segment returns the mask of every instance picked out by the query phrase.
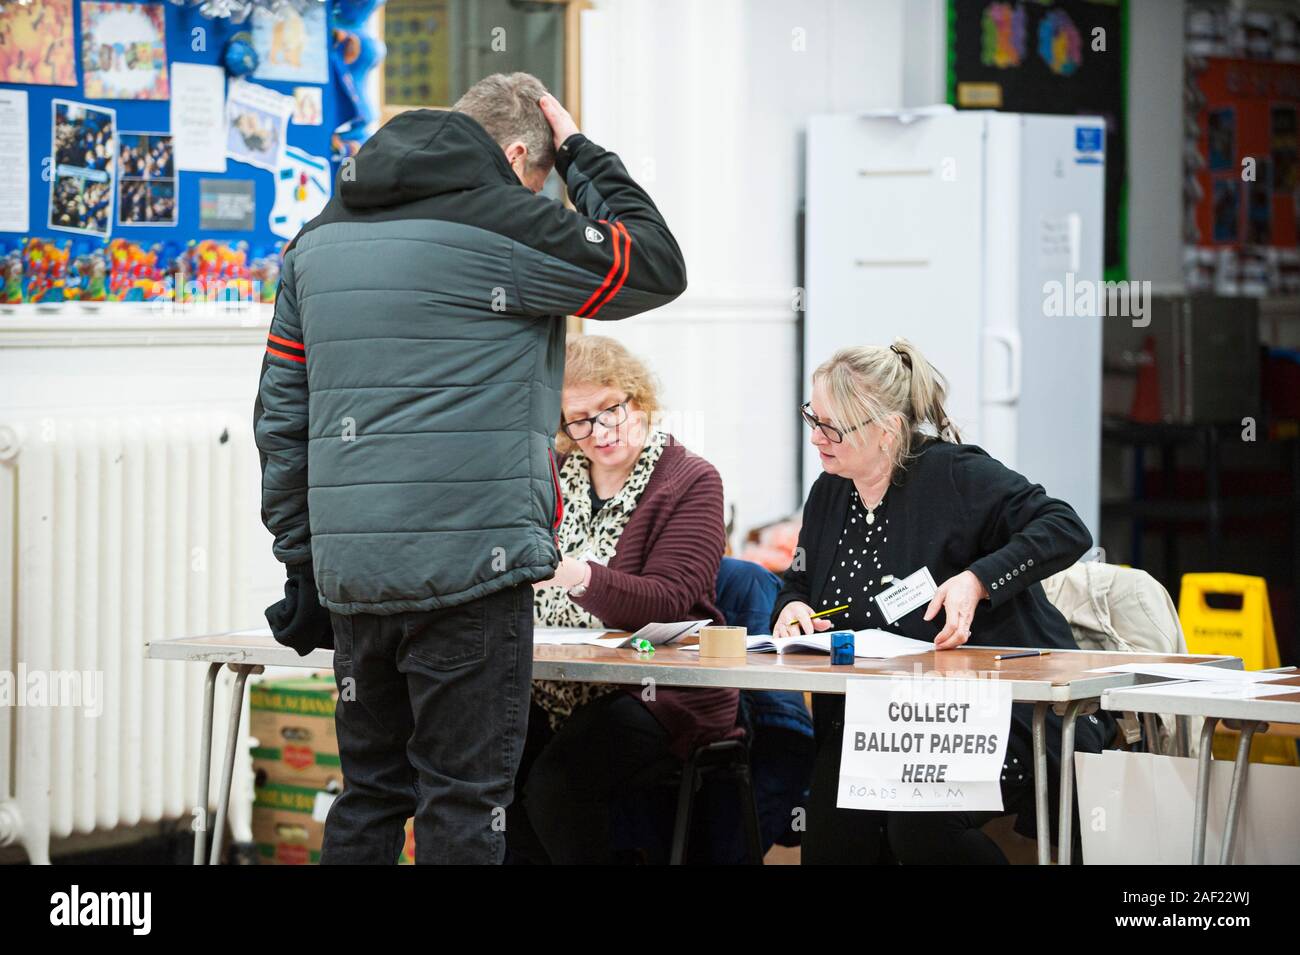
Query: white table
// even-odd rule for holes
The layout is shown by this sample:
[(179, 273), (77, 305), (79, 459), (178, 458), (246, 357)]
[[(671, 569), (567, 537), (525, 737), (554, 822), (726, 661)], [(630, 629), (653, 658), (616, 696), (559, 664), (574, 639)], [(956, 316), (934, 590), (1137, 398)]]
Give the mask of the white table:
[(1211, 698), (1189, 692), (1178, 693), (1169, 683), (1110, 689), (1103, 692), (1100, 705), (1108, 709), (1204, 718), (1199, 755), (1194, 821), (1192, 865), (1203, 865), (1208, 817), (1208, 794), (1214, 732), (1219, 720), (1240, 731), (1235, 759), (1220, 855), (1220, 864), (1229, 865), (1234, 847), (1241, 800), (1248, 774), (1251, 743), (1256, 732), (1267, 727), (1270, 722), (1300, 724), (1300, 676), (1291, 676), (1272, 682), (1296, 688), (1294, 692), (1283, 695), (1253, 698), (1228, 696)]
[[(591, 646), (545, 644), (534, 647), (533, 677), (537, 679), (638, 684), (647, 677), (664, 686), (781, 690), (842, 694), (851, 680), (893, 678), (900, 673), (922, 672), (997, 679), (1011, 684), (1013, 701), (1035, 703), (1032, 726), (1039, 864), (1050, 864), (1051, 844), (1048, 805), (1046, 719), (1049, 706), (1063, 718), (1058, 831), (1058, 862), (1070, 863), (1074, 804), (1073, 759), (1076, 718), (1096, 711), (1106, 690), (1139, 684), (1149, 678), (1126, 672), (1093, 672), (1096, 668), (1127, 662), (1179, 662), (1241, 668), (1241, 660), (1227, 656), (1112, 653), (1060, 649), (1047, 656), (992, 662), (995, 651), (1015, 648), (968, 647), (955, 651), (933, 652), (889, 660), (858, 659), (853, 667), (831, 666), (826, 654), (751, 654), (743, 661), (714, 661), (674, 647), (661, 647), (649, 658), (632, 651)], [(204, 823), (196, 837), (195, 864), (204, 863), (212, 743), (213, 699), (216, 676), (222, 666), (230, 666), (236, 677), (209, 863), (215, 865), (219, 858), (235, 761), (244, 687), (248, 676), (270, 666), (332, 669), (333, 651), (319, 649), (303, 657), (276, 642), (266, 630), (156, 641), (145, 647), (148, 658), (208, 663), (202, 731), (198, 806), (202, 807)]]

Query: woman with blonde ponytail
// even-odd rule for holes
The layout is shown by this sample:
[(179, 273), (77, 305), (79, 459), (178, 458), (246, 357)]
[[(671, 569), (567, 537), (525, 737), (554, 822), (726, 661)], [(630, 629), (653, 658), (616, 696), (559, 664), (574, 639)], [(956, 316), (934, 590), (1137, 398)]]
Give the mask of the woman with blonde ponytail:
[[(1046, 598), (1040, 581), (1074, 563), (1091, 545), (1090, 535), (1072, 508), (962, 439), (946, 410), (947, 382), (914, 345), (901, 337), (888, 346), (856, 346), (839, 350), (814, 371), (811, 399), (800, 408), (824, 471), (807, 496), (796, 556), (773, 607), (772, 634), (782, 636), (835, 629), (882, 630), (932, 642), (937, 652), (964, 645), (1075, 648), (1068, 623)], [(803, 844), (803, 862), (1003, 863), (1007, 860), (980, 827), (1000, 813), (952, 812), (883, 812), (837, 809), (844, 696), (813, 696), (818, 752)], [(1014, 708), (1002, 784), (1005, 813), (1017, 813), (1017, 830), (1034, 834), (1031, 707), (1019, 703)], [(874, 599), (892, 585), (924, 569), (933, 580), (933, 597), (891, 622)], [(1113, 723), (1090, 716), (1079, 719), (1076, 735), (1079, 751), (1099, 752)], [(1059, 750), (1049, 750), (1049, 775), (1059, 773)], [(814, 619), (813, 613), (841, 606), (846, 610)], [(1059, 718), (1056, 722), (1047, 739), (1059, 740)]]

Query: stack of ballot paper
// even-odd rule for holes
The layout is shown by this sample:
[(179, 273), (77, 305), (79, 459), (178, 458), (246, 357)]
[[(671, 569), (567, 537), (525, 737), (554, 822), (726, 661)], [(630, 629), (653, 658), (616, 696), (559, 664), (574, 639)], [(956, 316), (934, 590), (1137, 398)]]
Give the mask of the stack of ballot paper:
[(591, 645), (609, 648), (619, 648), (629, 646), (634, 640), (643, 639), (655, 646), (660, 646), (699, 632), (711, 620), (699, 620), (674, 623), (654, 623), (648, 624), (632, 634), (622, 635), (606, 630), (575, 628), (534, 628), (534, 645)]
[(534, 645), (575, 645), (586, 644), (596, 639), (608, 636), (610, 631), (602, 629), (595, 629), (556, 627), (551, 628), (541, 627), (535, 627), (533, 637)]
[(1249, 671), (1206, 664), (1195, 664), (1168, 662), (1146, 662), (1142, 663), (1125, 663), (1096, 669), (1090, 672), (1125, 672), (1160, 677), (1172, 680), (1187, 680), (1242, 684), (1247, 683), (1265, 683), (1270, 681), (1286, 679), (1297, 675), (1295, 670), (1273, 671)]
[[(932, 642), (916, 640), (878, 629), (855, 630), (855, 657), (871, 659), (888, 659), (933, 651), (935, 646)], [(779, 654), (807, 652), (830, 653), (830, 638), (828, 633), (777, 638), (767, 635), (756, 635), (747, 637), (747, 649), (751, 652), (775, 652)], [(680, 649), (698, 651), (698, 646), (687, 646)]]

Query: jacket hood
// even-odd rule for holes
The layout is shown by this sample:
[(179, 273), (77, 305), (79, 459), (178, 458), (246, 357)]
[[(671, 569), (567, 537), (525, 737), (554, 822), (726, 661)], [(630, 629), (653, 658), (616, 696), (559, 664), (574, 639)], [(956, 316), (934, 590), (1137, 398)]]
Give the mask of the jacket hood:
[(502, 149), (478, 122), (463, 113), (424, 109), (402, 112), (384, 125), (362, 146), (355, 159), (355, 176), (344, 180), (340, 175), (339, 196), (344, 205), (354, 209), (396, 206), (435, 195), (458, 191), (493, 182), (519, 182)]

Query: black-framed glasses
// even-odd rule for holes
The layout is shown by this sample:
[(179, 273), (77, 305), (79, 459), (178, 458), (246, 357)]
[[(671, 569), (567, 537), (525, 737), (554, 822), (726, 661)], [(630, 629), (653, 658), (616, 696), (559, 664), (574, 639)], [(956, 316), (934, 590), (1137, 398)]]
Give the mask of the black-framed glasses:
[(562, 429), (569, 438), (575, 441), (583, 440), (591, 435), (595, 423), (599, 423), (609, 430), (615, 428), (627, 419), (627, 403), (629, 399), (624, 400), (604, 410), (593, 416), (562, 423)]
[(833, 443), (842, 443), (844, 435), (857, 430), (861, 426), (855, 426), (843, 429), (837, 427), (816, 417), (811, 410), (811, 402), (805, 402), (800, 408), (801, 417), (810, 428), (820, 429), (824, 436)]

